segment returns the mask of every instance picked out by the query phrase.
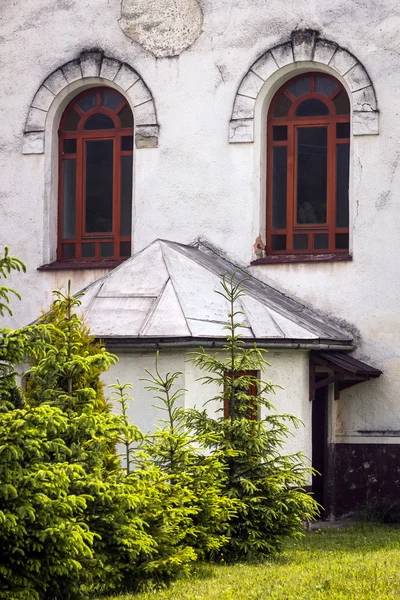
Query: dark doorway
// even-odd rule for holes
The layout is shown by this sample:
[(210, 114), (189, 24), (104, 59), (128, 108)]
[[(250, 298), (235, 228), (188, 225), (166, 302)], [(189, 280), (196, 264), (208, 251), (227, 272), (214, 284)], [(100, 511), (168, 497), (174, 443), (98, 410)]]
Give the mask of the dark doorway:
[[(312, 403), (312, 467), (321, 474), (312, 476), (312, 488), (314, 499), (326, 509), (325, 484), (327, 456), (327, 413), (328, 385), (316, 390), (314, 399)], [(317, 381), (328, 376), (326, 373), (317, 373)], [(320, 515), (322, 519), (325, 510), (321, 509)]]

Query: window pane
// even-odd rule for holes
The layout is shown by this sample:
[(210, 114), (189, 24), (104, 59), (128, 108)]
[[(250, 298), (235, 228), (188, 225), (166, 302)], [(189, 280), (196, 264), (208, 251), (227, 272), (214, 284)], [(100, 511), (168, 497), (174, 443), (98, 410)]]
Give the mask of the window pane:
[(288, 97), (283, 94), (281, 94), (275, 106), (274, 113), (274, 117), (285, 117), (287, 116), (292, 103), (291, 102), (291, 101)]
[(121, 123), (121, 127), (124, 128), (132, 128), (133, 126), (133, 117), (132, 112), (128, 104), (126, 104), (122, 110), (118, 113)]
[(273, 126), (273, 141), (286, 141), (287, 139), (287, 126)]
[(350, 106), (349, 99), (347, 93), (343, 90), (333, 99), (333, 103), (335, 104), (337, 114), (349, 114), (350, 112)]
[(314, 249), (328, 249), (329, 245), (329, 238), (328, 234), (314, 234), (314, 241), (313, 245)]
[(336, 169), (336, 225), (339, 227), (348, 227), (349, 223), (349, 148), (349, 144), (337, 144), (336, 149), (336, 158), (337, 162)]
[(86, 112), (96, 106), (96, 92), (92, 92), (84, 96), (77, 102), (77, 106), (83, 111)]
[(295, 234), (293, 237), (293, 248), (296, 250), (307, 250), (308, 248), (308, 234)]
[(336, 249), (341, 250), (345, 250), (349, 248), (349, 234), (347, 233), (339, 233), (335, 235), (335, 241)]
[(62, 258), (65, 259), (74, 259), (75, 257), (75, 244), (73, 243), (64, 243), (66, 244), (62, 244)]
[(309, 98), (311, 99), (306, 100), (299, 105), (296, 110), (295, 116), (303, 117), (308, 116), (324, 116), (329, 114), (329, 110), (326, 104), (319, 100), (314, 98)]
[(86, 141), (86, 164), (85, 201), (85, 233), (112, 232), (113, 185), (113, 140), (93, 140), (91, 141)]
[(64, 139), (63, 142), (63, 154), (75, 154), (76, 152), (76, 139)]
[(114, 110), (120, 106), (124, 100), (118, 93), (112, 90), (108, 89), (104, 89), (102, 92), (102, 105), (113, 110)]
[(63, 127), (64, 131), (76, 131), (80, 119), (80, 115), (75, 111), (73, 110), (72, 109), (66, 119)]
[(94, 258), (95, 256), (95, 245), (94, 241), (89, 243), (82, 243), (81, 251), (82, 253), (82, 258)]
[(107, 115), (101, 113), (95, 114), (90, 117), (86, 122), (84, 126), (84, 130), (95, 130), (110, 129), (114, 129), (114, 123), (111, 118)]
[(109, 258), (114, 256), (114, 243), (112, 242), (104, 242), (100, 243), (100, 256), (103, 258)]
[(297, 98), (306, 93), (310, 91), (310, 77), (303, 77), (290, 83), (286, 88), (291, 94)]
[(62, 162), (62, 239), (75, 238), (76, 232), (76, 159), (64, 159)]
[(272, 150), (272, 225), (272, 229), (286, 229), (286, 224), (287, 178), (287, 146), (272, 147)]
[(315, 91), (322, 94), (329, 96), (337, 89), (338, 83), (326, 77), (320, 76), (315, 77)]
[(130, 257), (131, 255), (131, 243), (129, 242), (120, 242), (120, 256), (125, 258), (126, 257)]
[(281, 250), (283, 251), (286, 250), (286, 235), (272, 235), (271, 238), (271, 242), (272, 250), (276, 251)]
[(124, 151), (129, 151), (133, 150), (133, 137), (132, 135), (130, 136), (122, 136), (121, 139), (121, 150)]
[(297, 223), (326, 223), (327, 188), (327, 127), (312, 127), (300, 128), (297, 128)]
[(349, 138), (350, 136), (350, 124), (349, 122), (347, 123), (337, 123), (336, 126), (336, 137), (340, 139)]
[(120, 228), (121, 236), (129, 236), (130, 238), (131, 232), (132, 199), (132, 164), (133, 156), (121, 156), (121, 215)]

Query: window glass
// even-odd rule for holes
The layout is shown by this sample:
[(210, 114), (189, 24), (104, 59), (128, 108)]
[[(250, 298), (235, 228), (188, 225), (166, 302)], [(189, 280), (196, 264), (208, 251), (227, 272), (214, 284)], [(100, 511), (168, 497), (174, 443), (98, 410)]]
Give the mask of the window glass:
[(104, 89), (101, 94), (102, 98), (102, 106), (109, 108), (113, 110), (117, 109), (121, 104), (123, 100), (120, 95), (115, 92), (115, 91), (108, 89)]
[(317, 76), (315, 79), (315, 91), (324, 95), (329, 96), (338, 88), (338, 83), (335, 81), (329, 78), (321, 76)]
[(85, 200), (85, 229), (86, 233), (112, 232), (113, 192), (113, 140), (92, 140), (86, 142), (86, 182), (85, 189), (86, 193)]
[(77, 106), (83, 111), (86, 112), (91, 109), (95, 107), (97, 101), (96, 92), (92, 92), (84, 96), (77, 102)]
[(288, 114), (292, 103), (291, 101), (286, 95), (282, 94), (278, 100), (275, 106), (274, 115), (274, 117), (286, 117)]
[(95, 130), (110, 129), (114, 129), (114, 123), (112, 119), (107, 115), (100, 113), (91, 116), (86, 122), (84, 126), (84, 130)]
[(329, 235), (325, 233), (323, 234), (314, 234), (313, 238), (314, 238), (313, 242), (313, 246), (315, 250), (322, 249), (328, 249), (329, 245)]
[(349, 248), (349, 234), (347, 233), (337, 233), (335, 237), (336, 249), (339, 250), (345, 250)]
[(343, 90), (338, 94), (337, 94), (333, 100), (333, 102), (335, 105), (337, 114), (346, 114), (346, 115), (350, 113), (350, 104), (349, 99), (347, 93)]
[(121, 258), (130, 257), (131, 255), (131, 243), (129, 242), (120, 242), (120, 254)]
[(308, 248), (308, 234), (295, 234), (293, 237), (293, 248), (296, 250), (307, 250)]
[(71, 110), (66, 119), (64, 123), (64, 128), (63, 126), (64, 131), (76, 131), (77, 129), (78, 124), (80, 120), (80, 116), (75, 110)]
[(276, 141), (286, 141), (287, 139), (287, 126), (273, 126), (273, 140)]
[(340, 139), (350, 138), (350, 124), (351, 123), (348, 122), (344, 123), (337, 123), (336, 128), (336, 137)]
[(74, 243), (63, 243), (62, 246), (62, 258), (67, 259), (72, 259), (76, 258), (76, 247)]
[(114, 243), (112, 242), (103, 242), (101, 243), (100, 244), (100, 256), (103, 258), (109, 258), (113, 256), (114, 254)]
[(295, 80), (288, 85), (286, 89), (296, 98), (309, 92), (310, 90), (310, 77), (303, 77)]
[(329, 114), (329, 110), (326, 104), (315, 98), (311, 98), (306, 100), (299, 105), (296, 110), (295, 116), (299, 117), (316, 116), (325, 116)]
[(74, 238), (76, 234), (76, 159), (64, 159), (62, 162), (62, 199), (63, 203), (62, 220), (62, 238), (65, 239)]
[(121, 139), (121, 150), (124, 151), (132, 151), (133, 149), (133, 136), (122, 136)]
[(285, 229), (286, 225), (286, 207), (287, 185), (287, 146), (279, 146), (273, 148), (273, 153), (272, 158), (273, 162), (272, 191), (272, 229)]
[(76, 152), (76, 139), (68, 139), (68, 138), (63, 140), (63, 154), (75, 154)]
[(349, 160), (349, 144), (337, 144), (336, 149), (336, 225), (339, 227), (349, 227)]
[(327, 187), (327, 127), (299, 127), (297, 130), (297, 221), (300, 224), (311, 223), (326, 223)]
[(93, 241), (89, 243), (83, 243), (82, 246), (82, 257), (85, 258), (93, 258), (95, 257), (96, 245)]
[(131, 234), (132, 199), (132, 166), (133, 157), (132, 156), (122, 156), (121, 159), (121, 221), (120, 226), (121, 236), (130, 236)]
[(272, 235), (272, 249), (276, 251), (282, 251), (286, 250), (286, 235), (285, 235), (275, 234), (277, 235)]
[(121, 127), (124, 128), (129, 128), (133, 127), (133, 117), (132, 112), (129, 106), (126, 104), (122, 110), (118, 113), (119, 119), (120, 117)]

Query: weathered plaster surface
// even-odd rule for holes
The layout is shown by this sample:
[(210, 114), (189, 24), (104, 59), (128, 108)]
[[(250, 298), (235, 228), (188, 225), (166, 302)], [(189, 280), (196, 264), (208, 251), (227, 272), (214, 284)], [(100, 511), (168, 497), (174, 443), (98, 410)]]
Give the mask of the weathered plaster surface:
[(128, 38), (138, 43), (159, 58), (177, 56), (197, 39), (200, 35), (203, 18), (202, 12), (197, 0), (122, 0), (120, 25), (122, 30)]
[[(302, 420), (305, 426), (293, 431), (294, 436), (289, 436), (284, 449), (288, 452), (297, 452), (300, 448), (309, 458), (311, 454), (311, 405), (308, 398), (308, 360), (307, 353), (302, 351), (272, 351), (266, 355), (271, 365), (262, 376), (266, 380), (280, 385), (275, 395), (271, 395), (270, 400), (279, 413), (290, 413)], [(129, 417), (144, 431), (154, 430), (155, 423), (160, 419), (165, 418), (161, 411), (154, 407), (155, 403), (151, 392), (145, 389), (147, 384), (143, 379), (147, 377), (145, 369), (154, 372), (156, 357), (154, 351), (136, 352), (116, 351), (120, 361), (101, 377), (106, 385), (111, 385), (118, 377), (121, 382), (131, 383), (133, 387), (130, 393), (134, 400), (129, 409)], [(180, 401), (182, 406), (189, 408), (196, 407), (200, 409), (206, 401), (221, 392), (217, 385), (204, 385), (200, 379), (204, 373), (190, 361), (184, 350), (162, 350), (159, 355), (159, 370), (163, 374), (179, 371), (183, 374), (176, 380), (177, 387), (186, 389)], [(207, 403), (209, 413), (218, 415), (220, 406), (216, 401)], [(105, 394), (112, 398), (112, 389), (107, 389)]]
[[(27, 262), (28, 272), (11, 278), (9, 283), (22, 292), (23, 301), (13, 301), (15, 319), (3, 323), (18, 325), (32, 321), (50, 300), (51, 290), (71, 278), (74, 291), (99, 278), (103, 271), (38, 272), (37, 268), (51, 259), (55, 252), (57, 204), (57, 114), (54, 103), (61, 98), (58, 108), (86, 85), (114, 83), (120, 63), (128, 65), (142, 78), (154, 98), (159, 128), (158, 147), (136, 150), (134, 169), (133, 251), (138, 251), (158, 237), (188, 244), (201, 237), (226, 253), (232, 261), (247, 266), (254, 257), (253, 245), (259, 234), (264, 239), (265, 126), (256, 101), (256, 119), (250, 128), (247, 116), (234, 124), (255, 142), (235, 145), (228, 142), (229, 124), (237, 90), (254, 63), (270, 49), (288, 43), (294, 30), (305, 29), (319, 31), (319, 40), (331, 40), (314, 46), (314, 62), (309, 61), (308, 45), (296, 44), (293, 60), (271, 74), (275, 57), (258, 64), (256, 74), (278, 86), (303, 68), (315, 68), (316, 61), (327, 66), (337, 47), (346, 49), (365, 69), (372, 84), (354, 93), (341, 74), (353, 101), (353, 124), (363, 111), (363, 127), (376, 134), (372, 86), (379, 102), (379, 135), (354, 135), (351, 144), (350, 213), (352, 262), (342, 263), (272, 265), (250, 269), (253, 274), (331, 316), (342, 318), (359, 330), (361, 337), (357, 355), (384, 371), (382, 378), (353, 387), (341, 394), (339, 431), (360, 438), (359, 430), (400, 429), (399, 393), (400, 351), (397, 332), (399, 324), (400, 186), (399, 152), (400, 122), (399, 5), (392, 0), (377, 3), (342, 0), (315, 3), (308, 0), (218, 0), (201, 0), (205, 26), (196, 41), (176, 58), (159, 60), (137, 43), (130, 41), (119, 28), (120, 3), (116, 0), (38, 0), (5, 2), (0, 33), (0, 113), (3, 117), (0, 132), (0, 245), (9, 244), (11, 252)], [(26, 121), (31, 107), (38, 126), (43, 128), (43, 113), (47, 110), (44, 154), (22, 154)], [(93, 62), (85, 62), (85, 79), (81, 78), (80, 54), (95, 49), (104, 51), (99, 76)], [(43, 129), (29, 133), (33, 152), (43, 152)], [(58, 77), (48, 81), (49, 89), (37, 95), (42, 83), (55, 71)], [(366, 114), (372, 114), (373, 122), (367, 122)], [(57, 93), (57, 84), (67, 86)], [(284, 52), (275, 59), (286, 60)]]

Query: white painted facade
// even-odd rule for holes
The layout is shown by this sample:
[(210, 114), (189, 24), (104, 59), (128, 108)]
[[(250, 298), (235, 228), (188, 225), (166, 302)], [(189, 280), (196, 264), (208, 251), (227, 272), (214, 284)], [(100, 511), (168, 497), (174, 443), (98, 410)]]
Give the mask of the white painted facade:
[[(198, 20), (198, 38), (182, 51), (182, 28), (196, 3), (192, 0), (187, 15), (181, 0), (182, 18), (175, 41), (180, 55), (168, 56), (168, 48), (174, 49), (174, 33), (145, 20), (145, 2), (125, 2), (124, 20), (140, 11), (140, 35), (136, 39), (134, 27), (121, 27), (121, 0), (38, 0), (27, 2), (5, 0), (1, 8), (0, 39), (0, 110), (2, 125), (0, 132), (0, 247), (5, 245), (28, 265), (28, 274), (11, 278), (11, 283), (22, 292), (23, 302), (14, 302), (14, 327), (32, 321), (51, 299), (51, 290), (71, 279), (74, 290), (82, 289), (108, 272), (104, 270), (37, 271), (38, 267), (55, 260), (57, 205), (57, 130), (64, 107), (78, 92), (93, 85), (108, 85), (120, 91), (130, 101), (136, 124), (134, 171), (132, 245), (134, 254), (158, 238), (188, 244), (202, 238), (255, 277), (284, 292), (352, 332), (357, 346), (355, 355), (383, 371), (381, 378), (360, 384), (342, 392), (340, 400), (330, 402), (334, 418), (332, 441), (400, 443), (400, 439), (389, 431), (400, 431), (400, 348), (399, 344), (400, 308), (398, 293), (400, 238), (400, 183), (398, 139), (400, 132), (400, 61), (400, 7), (392, 0), (360, 4), (345, 0), (318, 3), (302, 0), (199, 0), (203, 20)], [(331, 73), (346, 87), (352, 102), (352, 124), (350, 186), (350, 249), (353, 261), (264, 265), (250, 268), (256, 237), (265, 235), (265, 123), (267, 107), (275, 91), (290, 77), (308, 70)], [(308, 364), (303, 351), (270, 352), (271, 379), (286, 389), (277, 395), (278, 408), (299, 414), (308, 425), (298, 445), (309, 455), (310, 445), (308, 389)], [(137, 379), (142, 366), (153, 367), (154, 353), (123, 355), (118, 366), (107, 375), (107, 382), (117, 377), (133, 383), (137, 409), (143, 412), (144, 427), (153, 419)], [(330, 56), (319, 47), (297, 43), (291, 32), (308, 29), (319, 32), (319, 38), (339, 46)], [(251, 89), (251, 65), (271, 50), (276, 65)], [(172, 358), (168, 370), (180, 363), (185, 374), (185, 388), (196, 390), (195, 375), (183, 361), (184, 351)], [(160, 48), (161, 59), (123, 33), (124, 28), (137, 40), (147, 26), (150, 49)], [(253, 112), (252, 120), (239, 130), (234, 122)], [(248, 100), (238, 100), (244, 85)]]

